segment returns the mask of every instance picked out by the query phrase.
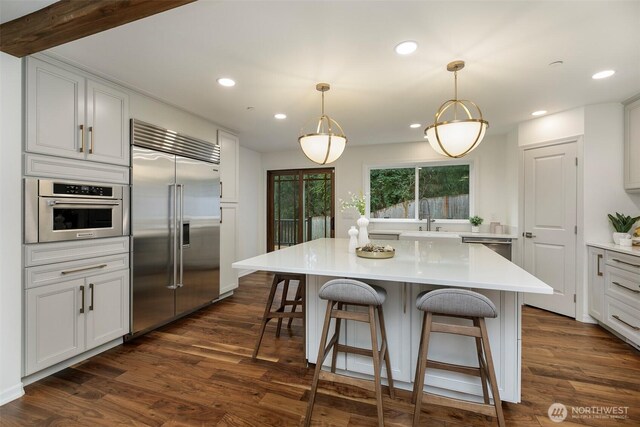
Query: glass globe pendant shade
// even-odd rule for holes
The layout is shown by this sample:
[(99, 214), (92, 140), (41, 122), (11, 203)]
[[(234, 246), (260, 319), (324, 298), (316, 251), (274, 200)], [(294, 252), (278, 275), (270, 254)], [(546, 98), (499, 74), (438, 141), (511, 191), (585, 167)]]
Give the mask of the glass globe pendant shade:
[(324, 92), (329, 90), (329, 85), (325, 83), (319, 83), (316, 87), (317, 90), (322, 92), (322, 114), (316, 123), (314, 130), (308, 133), (302, 132), (298, 140), (303, 153), (312, 161), (318, 164), (323, 165), (336, 161), (342, 154), (346, 146), (347, 139), (340, 125), (334, 120), (324, 113)]
[[(454, 73), (455, 97), (442, 104), (436, 113), (434, 123), (426, 128), (424, 132), (432, 148), (439, 154), (454, 158), (463, 157), (477, 147), (483, 139), (489, 125), (488, 121), (484, 120), (480, 109), (473, 101), (457, 99), (457, 71), (461, 70), (465, 65), (463, 61), (455, 61), (447, 64), (447, 70)], [(472, 114), (471, 110), (475, 110), (476, 116)]]

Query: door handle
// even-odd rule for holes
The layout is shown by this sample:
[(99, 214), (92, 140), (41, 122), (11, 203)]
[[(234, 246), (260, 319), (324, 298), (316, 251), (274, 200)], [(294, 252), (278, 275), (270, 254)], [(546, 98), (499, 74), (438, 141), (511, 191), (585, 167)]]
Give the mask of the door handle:
[(169, 289), (177, 289), (178, 275), (177, 265), (178, 257), (178, 233), (177, 226), (178, 220), (177, 216), (178, 210), (178, 201), (177, 203), (178, 192), (177, 188), (178, 184), (172, 184), (173, 192), (173, 225), (173, 266), (173, 284), (168, 286)]
[(85, 313), (85, 286), (83, 285), (80, 286), (81, 296), (81, 305), (80, 312), (81, 314)]
[(597, 257), (597, 275), (599, 276), (603, 276), (603, 274), (601, 270), (600, 269), (600, 261), (602, 260), (603, 256), (602, 254), (598, 254)]
[(90, 300), (89, 311), (93, 311), (94, 307), (94, 284), (92, 283), (89, 284), (90, 294)]
[(184, 188), (185, 188), (184, 184), (179, 184), (178, 186), (180, 189), (180, 220), (179, 224), (180, 236), (179, 254), (180, 260), (180, 276), (179, 283), (177, 284), (178, 288), (183, 286), (183, 274), (184, 272), (183, 265), (184, 227)]
[(525, 232), (524, 235), (527, 238), (534, 238), (537, 236), (535, 235), (534, 235), (530, 232)]
[(91, 125), (88, 130), (89, 130), (89, 154), (93, 154), (93, 147), (94, 141), (93, 132), (93, 128)]
[(80, 154), (84, 152), (85, 144), (84, 125), (82, 124), (79, 125), (81, 136), (81, 146), (79, 150)]

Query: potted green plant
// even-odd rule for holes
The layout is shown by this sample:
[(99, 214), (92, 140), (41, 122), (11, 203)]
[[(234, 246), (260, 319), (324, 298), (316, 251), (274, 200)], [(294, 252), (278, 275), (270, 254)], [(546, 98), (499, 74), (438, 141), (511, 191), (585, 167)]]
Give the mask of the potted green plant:
[(620, 244), (620, 239), (627, 236), (629, 232), (633, 226), (640, 218), (640, 216), (635, 217), (627, 216), (623, 214), (616, 212), (614, 217), (612, 214), (608, 214), (608, 217), (614, 229), (613, 236), (614, 243), (618, 245)]
[(471, 231), (475, 233), (478, 232), (479, 232), (479, 226), (482, 224), (483, 220), (484, 219), (478, 216), (473, 216), (469, 218), (469, 220), (472, 226), (471, 229)]

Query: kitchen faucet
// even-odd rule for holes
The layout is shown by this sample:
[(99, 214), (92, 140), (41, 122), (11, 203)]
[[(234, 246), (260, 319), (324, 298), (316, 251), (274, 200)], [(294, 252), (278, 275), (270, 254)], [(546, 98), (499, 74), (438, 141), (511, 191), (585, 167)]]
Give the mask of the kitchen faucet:
[[(426, 226), (427, 224), (427, 230), (425, 231), (431, 231), (431, 223), (435, 223), (435, 219), (432, 219), (430, 213), (428, 213), (426, 217), (427, 221)], [(419, 219), (422, 220), (424, 219), (421, 214), (421, 212), (420, 211)], [(420, 226), (418, 231), (422, 231), (422, 226)]]

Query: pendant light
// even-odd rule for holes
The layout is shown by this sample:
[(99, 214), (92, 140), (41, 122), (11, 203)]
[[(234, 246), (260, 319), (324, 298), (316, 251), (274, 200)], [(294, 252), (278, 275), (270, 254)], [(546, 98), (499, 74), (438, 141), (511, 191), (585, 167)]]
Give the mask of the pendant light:
[[(454, 73), (454, 82), (455, 88), (454, 99), (449, 100), (442, 104), (436, 113), (434, 123), (426, 128), (424, 132), (432, 148), (440, 154), (453, 158), (463, 157), (477, 147), (482, 140), (489, 125), (488, 121), (484, 120), (480, 109), (474, 102), (467, 100), (459, 100), (457, 92), (457, 72), (465, 67), (464, 61), (455, 61), (447, 64), (447, 70)], [(475, 109), (478, 117), (473, 117), (470, 109)]]
[(330, 89), (329, 83), (318, 83), (315, 88), (322, 93), (322, 107), (321, 114), (312, 133), (301, 132), (302, 135), (298, 138), (301, 148), (306, 156), (312, 161), (322, 165), (333, 162), (339, 158), (343, 152), (347, 143), (347, 139), (340, 125), (324, 113), (324, 93)]

